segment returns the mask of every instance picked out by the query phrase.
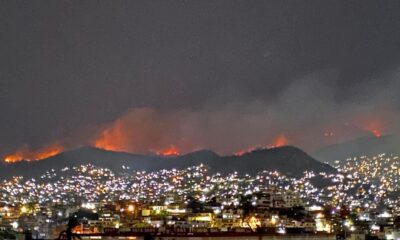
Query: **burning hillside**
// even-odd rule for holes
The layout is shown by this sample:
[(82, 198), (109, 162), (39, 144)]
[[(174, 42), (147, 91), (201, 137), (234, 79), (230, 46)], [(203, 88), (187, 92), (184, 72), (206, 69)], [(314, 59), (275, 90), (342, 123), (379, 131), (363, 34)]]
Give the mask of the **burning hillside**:
[(38, 149), (33, 150), (28, 148), (29, 147), (23, 147), (19, 149), (14, 153), (7, 155), (4, 157), (4, 161), (8, 163), (13, 163), (19, 161), (25, 160), (26, 161), (32, 161), (44, 159), (58, 154), (62, 152), (64, 149), (64, 147), (56, 144), (52, 144), (54, 145), (45, 146)]
[(280, 147), (288, 145), (288, 141), (285, 135), (283, 134), (279, 134), (273, 141), (272, 143), (265, 146), (253, 146), (247, 149), (240, 150), (234, 153), (235, 156), (241, 156), (247, 153), (248, 153), (252, 152), (256, 150), (263, 149), (271, 148)]
[[(355, 116), (344, 123), (340, 121), (319, 125), (299, 127), (286, 130), (282, 133), (281, 127), (272, 125), (263, 120), (263, 116), (252, 118), (243, 118), (223, 112), (209, 112), (205, 114), (194, 111), (182, 111), (162, 112), (147, 108), (138, 108), (130, 111), (115, 120), (99, 126), (94, 126), (92, 132), (85, 134), (76, 134), (80, 137), (66, 136), (55, 143), (48, 144), (40, 148), (23, 147), (10, 154), (5, 155), (3, 160), (10, 163), (23, 160), (30, 161), (44, 159), (66, 150), (74, 149), (83, 146), (90, 146), (110, 151), (167, 156), (175, 156), (195, 151), (201, 149), (209, 149), (221, 154), (229, 155), (235, 151), (234, 155), (240, 156), (246, 153), (259, 149), (281, 147), (289, 144), (288, 137), (291, 145), (300, 146), (308, 151), (312, 151), (324, 146), (361, 137), (370, 133), (377, 137), (381, 137), (383, 133), (388, 133), (391, 125), (379, 119), (366, 116)], [(244, 149), (236, 152), (237, 149)]]
[(163, 149), (159, 150), (161, 151), (156, 151), (156, 154), (162, 156), (179, 156), (181, 151), (176, 147), (177, 146), (172, 145), (170, 147)]

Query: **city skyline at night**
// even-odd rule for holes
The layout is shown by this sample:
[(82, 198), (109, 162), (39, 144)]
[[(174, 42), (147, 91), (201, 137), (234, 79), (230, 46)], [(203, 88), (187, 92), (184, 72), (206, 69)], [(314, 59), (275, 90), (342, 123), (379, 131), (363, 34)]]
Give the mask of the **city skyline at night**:
[(400, 240), (400, 1), (362, 0), (137, 0), (91, 1), (63, 0), (55, 1), (0, 0), (0, 184), (0, 240), (228, 240)]

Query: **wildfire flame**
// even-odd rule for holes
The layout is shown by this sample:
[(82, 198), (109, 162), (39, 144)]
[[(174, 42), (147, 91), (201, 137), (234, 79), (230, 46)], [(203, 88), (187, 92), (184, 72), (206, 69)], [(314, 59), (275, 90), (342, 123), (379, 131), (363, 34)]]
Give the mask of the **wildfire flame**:
[(281, 135), (278, 135), (272, 144), (267, 147), (271, 147), (269, 148), (273, 147), (281, 147), (287, 145), (288, 145), (288, 141), (285, 135), (283, 134), (279, 134)]
[(26, 147), (23, 147), (17, 150), (15, 153), (7, 155), (4, 157), (4, 161), (8, 163), (12, 163), (24, 160), (27, 161), (32, 161), (44, 159), (58, 154), (64, 150), (64, 147), (60, 146), (61, 145), (53, 144), (55, 145), (50, 145), (43, 147), (40, 148), (36, 150), (32, 150)]
[(258, 146), (253, 146), (247, 149), (240, 150), (234, 153), (234, 156), (243, 156), (245, 154), (249, 153), (258, 149), (262, 149), (262, 147)]
[(354, 117), (353, 122), (355, 126), (364, 131), (369, 133), (377, 138), (381, 137), (385, 132), (387, 132), (389, 124), (386, 118), (386, 122), (385, 119), (386, 114), (384, 113), (379, 113), (380, 117), (375, 116), (371, 117), (372, 116), (366, 116), (362, 115)]
[(375, 129), (372, 129), (374, 130), (371, 130), (371, 132), (374, 136), (378, 138), (382, 136), (382, 134), (379, 130)]
[(101, 136), (96, 139), (95, 140), (93, 144), (96, 148), (99, 148), (110, 151), (118, 151), (125, 150), (122, 148), (121, 141), (122, 137), (120, 131), (110, 131), (110, 129), (105, 129), (101, 134)]
[(364, 127), (365, 130), (369, 132), (374, 136), (378, 138), (382, 136), (382, 123), (378, 121), (374, 121), (369, 123)]
[(165, 149), (159, 150), (161, 151), (156, 151), (157, 156), (158, 155), (165, 156), (176, 156), (180, 155), (180, 151), (175, 145), (171, 145), (171, 146)]
[(284, 146), (288, 144), (288, 141), (285, 135), (283, 134), (281, 134), (276, 137), (276, 138), (273, 142), (273, 143), (263, 147), (264, 146), (253, 146), (247, 149), (241, 150), (238, 151), (233, 154), (236, 156), (241, 156), (248, 153), (252, 152), (258, 149), (273, 148), (280, 147)]
[[(160, 119), (165, 117), (151, 109), (143, 108), (130, 111), (114, 121), (103, 126), (103, 128), (98, 131), (91, 144), (96, 147), (108, 150), (120, 152), (139, 153), (146, 154), (150, 152), (161, 155), (178, 155), (181, 151), (176, 146), (185, 148), (185, 152), (192, 148), (189, 144), (181, 141), (177, 136), (178, 126), (175, 118), (171, 119)], [(175, 146), (169, 146), (172, 143), (177, 144)]]

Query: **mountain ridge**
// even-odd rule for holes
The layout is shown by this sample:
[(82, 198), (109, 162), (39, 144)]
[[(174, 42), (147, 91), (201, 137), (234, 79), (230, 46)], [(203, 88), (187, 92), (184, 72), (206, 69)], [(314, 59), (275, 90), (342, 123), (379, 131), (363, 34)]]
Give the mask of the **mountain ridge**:
[(263, 170), (276, 170), (288, 175), (299, 176), (305, 171), (316, 171), (335, 172), (336, 170), (330, 166), (316, 160), (300, 149), (292, 146), (285, 146), (283, 147), (251, 151), (241, 156), (221, 156), (209, 150), (201, 150), (178, 156), (168, 156), (146, 155), (109, 151), (102, 149), (90, 147), (84, 147), (64, 152), (54, 156), (38, 161), (34, 161), (28, 162), (24, 161), (11, 164), (2, 163), (0, 170), (1, 178), (6, 178), (17, 175), (21, 175), (27, 177), (34, 177), (52, 169), (75, 166), (85, 164), (92, 164), (96, 166), (109, 168), (115, 171), (121, 170), (123, 164), (133, 170), (137, 170), (154, 171), (162, 169), (170, 169), (174, 168), (179, 169), (201, 164), (209, 166), (211, 171), (216, 172), (227, 173), (235, 171), (242, 173), (248, 173), (253, 174)]
[(317, 150), (311, 154), (311, 156), (323, 162), (327, 162), (330, 164), (337, 160), (339, 161), (343, 161), (350, 157), (355, 157), (363, 155), (373, 155), (383, 153), (387, 153), (400, 154), (400, 135), (396, 135), (384, 135), (379, 137), (373, 136), (369, 136), (363, 137), (340, 143), (329, 145)]

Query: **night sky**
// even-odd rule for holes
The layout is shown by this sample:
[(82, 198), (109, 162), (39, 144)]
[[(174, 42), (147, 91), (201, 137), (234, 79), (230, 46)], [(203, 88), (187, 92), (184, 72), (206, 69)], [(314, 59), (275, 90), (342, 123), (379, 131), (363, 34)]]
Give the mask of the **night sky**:
[(283, 136), (288, 144), (295, 145), (312, 152), (320, 146), (368, 135), (372, 130), (391, 135), (400, 131), (400, 1), (262, 1), (234, 0), (195, 1), (0, 1), (0, 157), (21, 148), (34, 150), (55, 143), (69, 149), (87, 145), (98, 146), (112, 145), (109, 149), (145, 153), (175, 146), (185, 152), (206, 148), (222, 153), (228, 153), (255, 145), (268, 145)]

